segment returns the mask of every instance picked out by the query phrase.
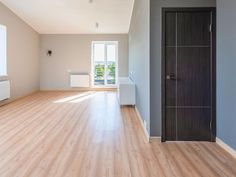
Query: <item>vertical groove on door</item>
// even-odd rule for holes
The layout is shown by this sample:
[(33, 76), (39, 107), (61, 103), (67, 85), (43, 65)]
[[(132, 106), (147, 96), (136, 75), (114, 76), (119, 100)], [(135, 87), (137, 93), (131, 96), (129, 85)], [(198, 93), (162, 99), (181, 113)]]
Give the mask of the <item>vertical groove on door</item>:
[[(175, 86), (176, 88), (176, 92), (175, 96), (176, 94), (175, 100), (176, 98), (176, 107), (178, 106), (178, 14), (176, 11), (176, 30), (175, 28), (176, 32), (176, 42), (175, 46), (176, 50), (176, 61), (175, 63), (176, 67), (175, 69), (176, 77), (175, 84), (176, 82)], [(176, 124), (176, 140), (178, 140), (178, 108), (175, 109), (176, 113), (175, 114)]]
[[(210, 39), (211, 43), (209, 44), (211, 45), (210, 50), (211, 50), (210, 54), (211, 66), (210, 71), (211, 69), (211, 78), (213, 78), (213, 65), (212, 67), (213, 61), (213, 55), (212, 57), (213, 51), (213, 47), (212, 49), (213, 44), (212, 41), (213, 43), (212, 31), (212, 22), (213, 24), (212, 11), (210, 15), (211, 16), (210, 23), (211, 23), (211, 27), (210, 27), (211, 29), (209, 29), (211, 41)], [(213, 104), (212, 100), (214, 99), (211, 99), (211, 117), (210, 126), (211, 138), (212, 140), (212, 128), (213, 112)], [(211, 98), (213, 98), (213, 79), (211, 79)]]

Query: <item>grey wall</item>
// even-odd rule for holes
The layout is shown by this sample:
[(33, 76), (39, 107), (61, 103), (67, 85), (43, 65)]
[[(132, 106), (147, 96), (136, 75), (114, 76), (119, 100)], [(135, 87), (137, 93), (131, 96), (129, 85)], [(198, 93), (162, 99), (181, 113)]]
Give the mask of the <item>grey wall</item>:
[(0, 24), (7, 26), (7, 61), (8, 77), (0, 78), (0, 80), (9, 79), (11, 82), (11, 95), (13, 99), (24, 96), (32, 92), (39, 90), (39, 34), (36, 32), (11, 11), (0, 2)]
[(149, 39), (150, 31), (150, 0), (135, 0), (134, 8), (132, 16), (129, 34), (129, 69), (131, 76), (134, 81), (136, 85), (136, 104), (141, 116), (147, 123), (147, 129), (150, 133), (150, 77), (149, 73), (150, 67), (150, 37)]
[[(72, 72), (87, 73), (91, 73), (91, 47), (92, 41), (119, 41), (119, 47), (118, 51), (119, 59), (118, 63), (119, 67), (119, 77), (123, 77), (128, 76), (128, 35), (124, 34), (110, 35), (69, 35), (64, 35), (41, 35), (41, 39), (40, 62), (40, 86), (41, 90), (65, 90), (70, 89), (69, 84), (69, 75), (68, 70), (71, 70)], [(51, 57), (46, 56), (47, 50), (52, 50), (53, 53)]]
[(150, 84), (151, 84), (150, 88), (151, 92), (151, 113), (150, 111), (151, 117), (151, 127), (150, 125), (151, 131), (151, 136), (160, 136), (161, 134), (161, 27), (162, 29), (161, 22), (161, 14), (162, 10), (160, 10), (164, 7), (212, 7), (216, 6), (216, 1), (214, 0), (151, 0), (151, 10), (150, 15), (151, 13), (150, 22), (151, 20), (150, 27), (150, 41), (151, 45), (150, 52), (150, 76), (151, 80)]
[(217, 0), (217, 41), (218, 39), (217, 46), (217, 136), (226, 143), (236, 150), (236, 136), (235, 138), (236, 132), (236, 69), (235, 71), (236, 63), (236, 22), (235, 24), (236, 14), (235, 10), (236, 4), (236, 0)]

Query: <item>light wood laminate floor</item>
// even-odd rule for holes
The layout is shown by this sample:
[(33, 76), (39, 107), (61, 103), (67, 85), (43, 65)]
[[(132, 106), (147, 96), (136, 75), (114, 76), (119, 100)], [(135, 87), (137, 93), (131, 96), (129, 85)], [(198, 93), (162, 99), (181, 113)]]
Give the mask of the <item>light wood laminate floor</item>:
[(191, 142), (181, 143), (161, 143), (157, 140), (153, 140), (148, 143), (134, 108), (130, 107), (126, 107), (120, 108), (117, 101), (115, 92), (40, 92), (2, 107), (0, 107), (0, 177), (166, 177), (215, 177), (219, 176), (224, 177), (236, 177), (236, 160), (214, 143)]

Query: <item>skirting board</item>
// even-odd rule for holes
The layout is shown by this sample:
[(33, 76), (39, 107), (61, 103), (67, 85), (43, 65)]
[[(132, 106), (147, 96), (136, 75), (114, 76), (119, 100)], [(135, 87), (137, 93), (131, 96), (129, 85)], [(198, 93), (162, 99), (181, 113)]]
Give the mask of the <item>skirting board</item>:
[(228, 145), (221, 140), (222, 139), (216, 138), (216, 143), (220, 146), (226, 151), (231, 154), (235, 159), (236, 157), (236, 151)]
[(117, 88), (76, 88), (72, 89), (50, 89), (52, 90), (48, 89), (41, 89), (40, 92), (79, 92), (94, 91), (110, 91), (114, 92), (112, 91), (116, 92), (117, 90)]
[(150, 140), (156, 140), (161, 141), (161, 137), (159, 136), (150, 136)]
[(147, 130), (146, 131), (146, 126), (145, 128), (144, 123), (140, 113), (137, 107), (135, 105), (135, 110), (137, 114), (141, 124), (144, 132), (146, 136), (148, 142), (150, 142), (150, 136)]
[(1, 101), (0, 103), (0, 107), (4, 106), (11, 103), (19, 100), (34, 94), (40, 92), (38, 90), (36, 91), (34, 91), (28, 94), (21, 96), (17, 98), (12, 98), (14, 99), (11, 98), (7, 100)]

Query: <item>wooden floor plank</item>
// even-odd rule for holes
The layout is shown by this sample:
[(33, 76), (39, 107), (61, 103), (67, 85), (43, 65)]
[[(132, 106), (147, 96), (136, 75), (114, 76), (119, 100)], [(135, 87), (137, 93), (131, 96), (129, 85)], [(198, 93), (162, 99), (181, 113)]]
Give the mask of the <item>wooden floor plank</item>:
[(236, 159), (231, 156), (215, 143), (200, 142), (162, 143), (157, 140), (152, 140), (149, 144), (144, 133), (138, 117), (133, 107), (121, 107), (118, 105), (115, 92), (91, 92), (40, 92), (16, 101), (5, 106), (0, 107), (0, 177), (199, 177), (236, 177)]

